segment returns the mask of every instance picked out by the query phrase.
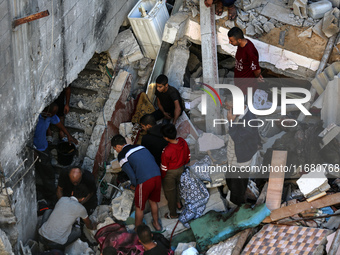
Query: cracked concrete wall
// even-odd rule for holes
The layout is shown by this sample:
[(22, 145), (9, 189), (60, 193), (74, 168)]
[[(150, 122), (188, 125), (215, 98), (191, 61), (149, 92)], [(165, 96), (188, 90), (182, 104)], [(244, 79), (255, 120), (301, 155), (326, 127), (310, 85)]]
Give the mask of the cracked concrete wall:
[[(57, 97), (64, 87), (71, 83), (84, 68), (95, 52), (99, 53), (108, 50), (113, 42), (121, 25), (129, 12), (137, 2), (137, 0), (114, 0), (110, 1), (100, 0), (83, 0), (71, 1), (53, 0), (49, 1), (37, 0), (0, 0), (0, 100), (1, 108), (0, 119), (2, 123), (0, 134), (0, 161), (6, 177), (10, 176), (23, 160), (27, 157), (27, 161), (8, 182), (8, 186), (13, 185), (26, 171), (33, 161), (32, 153), (24, 145), (32, 145), (32, 142), (27, 142), (32, 138), (38, 115), (44, 107)], [(36, 213), (34, 172), (32, 168), (25, 177), (15, 187), (12, 201), (17, 219), (18, 239), (24, 242), (29, 238), (33, 238), (35, 234)], [(34, 14), (48, 9), (50, 16), (24, 24), (12, 29), (12, 20)]]

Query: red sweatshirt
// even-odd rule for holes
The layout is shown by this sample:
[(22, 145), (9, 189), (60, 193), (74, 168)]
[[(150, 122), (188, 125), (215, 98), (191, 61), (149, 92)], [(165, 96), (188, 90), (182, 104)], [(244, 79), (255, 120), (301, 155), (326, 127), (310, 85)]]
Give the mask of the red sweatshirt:
[(175, 144), (169, 143), (163, 150), (161, 157), (161, 177), (163, 178), (165, 177), (168, 170), (171, 170), (176, 169), (188, 163), (190, 159), (190, 151), (188, 146), (186, 142), (183, 138), (179, 137), (177, 138), (178, 142), (179, 143)]

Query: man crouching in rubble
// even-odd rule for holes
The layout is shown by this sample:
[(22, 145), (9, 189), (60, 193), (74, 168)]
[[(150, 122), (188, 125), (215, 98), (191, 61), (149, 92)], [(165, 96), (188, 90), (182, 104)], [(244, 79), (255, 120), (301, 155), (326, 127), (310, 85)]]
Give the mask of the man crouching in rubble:
[(118, 152), (118, 161), (123, 170), (128, 176), (131, 182), (131, 188), (135, 190), (135, 195), (134, 197), (136, 210), (135, 215), (135, 229), (142, 223), (146, 201), (149, 200), (153, 220), (152, 224), (157, 231), (161, 231), (161, 226), (158, 221), (158, 207), (157, 203), (160, 202), (161, 190), (161, 182), (160, 169), (151, 153), (143, 146), (127, 144), (125, 139), (122, 135), (117, 135), (112, 138), (111, 143), (112, 147)]
[(80, 216), (83, 220), (83, 221), (88, 229), (92, 230), (96, 229), (97, 224), (91, 221), (88, 216), (87, 212), (85, 208), (81, 203), (89, 193), (88, 188), (84, 185), (77, 185), (71, 197), (63, 197), (58, 201), (53, 210), (47, 210), (44, 214), (42, 222), (43, 223), (39, 231), (39, 241), (45, 245), (49, 248), (54, 249), (63, 249), (70, 244), (78, 239), (81, 235), (81, 230), (79, 225), (72, 226)]
[(243, 169), (249, 170), (251, 164), (252, 158), (257, 151), (260, 140), (257, 127), (249, 126), (248, 121), (252, 119), (256, 119), (255, 115), (249, 111), (247, 106), (245, 106), (244, 115), (233, 115), (233, 98), (231, 94), (227, 94), (225, 104), (227, 111), (228, 109), (227, 117), (229, 124), (229, 136), (227, 148), (227, 156), (228, 164), (233, 168), (237, 170), (235, 176), (231, 176), (231, 173), (228, 174), (226, 181), (231, 194), (230, 201), (239, 206), (246, 202), (245, 195), (247, 188), (249, 177), (249, 171), (239, 171)]

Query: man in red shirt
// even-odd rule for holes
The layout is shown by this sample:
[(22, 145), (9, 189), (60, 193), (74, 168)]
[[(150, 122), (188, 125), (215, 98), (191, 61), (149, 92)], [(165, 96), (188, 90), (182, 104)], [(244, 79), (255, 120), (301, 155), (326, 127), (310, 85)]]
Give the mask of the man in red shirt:
[(234, 79), (235, 85), (241, 89), (244, 95), (247, 95), (247, 87), (253, 87), (253, 94), (258, 87), (257, 81), (262, 81), (261, 69), (259, 65), (259, 56), (258, 52), (253, 43), (249, 40), (244, 38), (243, 31), (237, 27), (233, 27), (228, 33), (229, 41), (233, 46), (237, 46), (237, 51), (235, 56), (235, 60)]

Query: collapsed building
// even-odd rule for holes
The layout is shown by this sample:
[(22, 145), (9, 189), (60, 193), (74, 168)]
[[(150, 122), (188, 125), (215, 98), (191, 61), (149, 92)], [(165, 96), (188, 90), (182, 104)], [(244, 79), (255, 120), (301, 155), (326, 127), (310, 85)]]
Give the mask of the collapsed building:
[[(258, 49), (263, 75), (270, 82), (263, 95), (257, 99), (264, 105), (272, 99), (270, 87), (302, 87), (310, 91), (312, 95), (309, 107), (315, 116), (302, 117), (298, 108), (291, 107), (288, 118), (301, 122), (295, 130), (290, 130), (277, 123), (269, 122), (260, 127), (263, 146), (258, 156), (257, 164), (340, 165), (340, 155), (338, 138), (340, 121), (338, 114), (338, 104), (339, 42), (339, 3), (335, 1), (323, 1), (322, 7), (312, 7), (322, 2), (261, 0), (237, 1), (238, 15), (236, 21), (228, 21), (226, 13), (215, 17), (213, 8), (205, 8), (204, 1), (145, 1), (141, 3), (137, 0), (102, 2), (95, 1), (79, 2), (7, 1), (0, 2), (2, 15), (0, 33), (2, 63), (1, 68), (1, 98), (3, 121), (0, 161), (1, 165), (0, 236), (0, 251), (6, 254), (29, 254), (27, 250), (34, 250), (38, 224), (36, 183), (32, 142), (34, 132), (40, 112), (58, 97), (65, 87), (72, 86), (71, 109), (64, 124), (79, 141), (78, 152), (71, 164), (92, 172), (98, 181), (99, 190), (103, 182), (109, 185), (99, 197), (113, 203), (99, 206), (95, 216), (98, 221), (107, 225), (113, 222), (112, 218), (126, 220), (131, 211), (132, 199), (128, 200), (130, 207), (120, 203), (122, 199), (131, 197), (128, 191), (118, 198), (116, 191), (118, 167), (115, 163), (110, 143), (111, 136), (119, 133), (134, 142), (140, 139), (137, 122), (140, 116), (135, 116), (136, 109), (141, 101), (140, 93), (145, 92), (150, 102), (154, 101), (155, 80), (159, 74), (164, 73), (169, 77), (169, 83), (179, 90), (187, 108), (177, 126), (179, 136), (185, 138), (192, 153), (192, 168), (198, 165), (226, 165), (227, 129), (225, 125), (213, 127), (213, 119), (225, 119), (226, 111), (215, 106), (212, 100), (208, 100), (207, 114), (202, 113), (202, 100), (204, 93), (200, 88), (199, 83), (216, 84), (233, 84), (234, 57), (237, 49), (230, 44), (227, 34), (230, 28), (238, 25)], [(337, 197), (325, 197), (315, 205), (305, 205), (304, 198), (303, 184), (284, 183), (284, 176), (265, 176), (279, 182), (256, 187), (255, 182), (250, 182), (248, 189), (248, 198), (261, 204), (267, 199), (266, 204), (273, 214), (255, 224), (253, 220), (240, 228), (212, 230), (224, 234), (216, 241), (213, 235), (203, 235), (201, 227), (207, 221), (214, 222), (218, 217), (210, 211), (225, 212), (229, 200), (223, 198), (218, 187), (226, 184), (224, 172), (210, 172), (209, 199), (200, 218), (190, 224), (192, 234), (187, 234), (185, 226), (172, 220), (162, 219), (166, 237), (177, 236), (177, 243), (187, 239), (187, 235), (194, 235), (198, 246), (209, 254), (220, 254), (221, 250), (234, 249), (240, 239), (255, 235), (243, 252), (253, 249), (254, 243), (266, 241), (259, 236), (262, 231), (270, 234), (276, 231), (290, 232), (293, 227), (278, 231), (274, 225), (267, 225), (257, 234), (255, 229), (261, 222), (270, 223), (297, 215), (313, 207), (318, 209), (337, 204)], [(143, 15), (148, 19), (148, 15), (164, 26), (149, 36), (138, 23)], [(319, 239), (314, 241), (314, 247), (305, 247), (316, 252), (323, 248), (330, 231), (320, 228)], [(302, 226), (294, 227), (294, 231), (309, 232), (308, 236), (312, 236), (322, 224), (307, 222)], [(325, 178), (336, 179), (340, 176), (331, 172), (328, 167), (322, 183), (313, 184), (317, 190), (325, 183)], [(57, 160), (57, 149), (53, 148), (53, 164), (58, 170), (68, 168)], [(236, 214), (255, 215), (263, 213), (266, 209), (258, 208), (256, 212), (244, 208)], [(240, 225), (236, 216), (222, 219), (227, 224)], [(159, 206), (162, 215), (167, 206), (163, 198)], [(275, 112), (270, 118), (282, 120), (286, 118)], [(266, 195), (267, 189), (280, 194), (273, 197)], [(289, 208), (285, 211), (280, 211), (282, 202)], [(151, 223), (151, 214), (146, 214), (146, 223)], [(316, 216), (320, 211), (309, 212), (305, 215)], [(277, 150), (288, 152), (275, 157)], [(289, 98), (302, 98), (292, 92)], [(144, 5), (147, 15), (138, 9)], [(53, 143), (58, 143), (58, 138), (54, 134)], [(86, 236), (93, 242), (93, 233)], [(339, 189), (335, 184), (333, 192)], [(280, 163), (281, 158), (288, 159)], [(34, 13), (39, 15), (32, 19)], [(238, 231), (247, 230), (235, 235)]]

